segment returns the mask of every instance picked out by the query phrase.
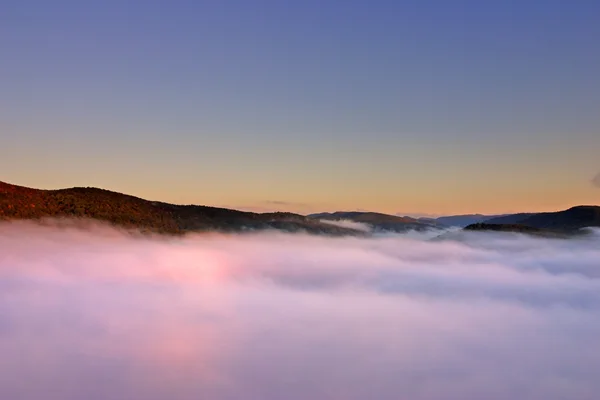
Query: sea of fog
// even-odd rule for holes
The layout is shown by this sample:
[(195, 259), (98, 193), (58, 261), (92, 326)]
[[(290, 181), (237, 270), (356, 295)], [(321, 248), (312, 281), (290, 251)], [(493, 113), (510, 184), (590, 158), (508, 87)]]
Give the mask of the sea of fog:
[(0, 399), (49, 400), (199, 400), (341, 400), (364, 399), (424, 400), (443, 399), (595, 400), (600, 398), (600, 237), (598, 233), (577, 240), (538, 239), (509, 234), (472, 233), (461, 236), (461, 240), (429, 241), (430, 235), (391, 235), (374, 238), (334, 238), (272, 233), (237, 235), (193, 235), (182, 238), (137, 237), (102, 226), (70, 227), (41, 226), (30, 223), (0, 223)]

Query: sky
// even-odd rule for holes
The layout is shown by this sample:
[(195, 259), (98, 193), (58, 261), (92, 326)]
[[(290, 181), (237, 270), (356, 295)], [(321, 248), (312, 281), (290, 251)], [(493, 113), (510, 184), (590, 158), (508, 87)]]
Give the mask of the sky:
[(305, 213), (334, 210), (367, 210), (407, 214), (499, 213), (504, 212), (558, 210), (578, 204), (600, 204), (600, 192), (593, 182), (600, 169), (600, 23), (600, 2), (590, 0), (456, 1), (437, 0), (391, 1), (225, 1), (74, 1), (11, 0), (0, 2), (0, 181), (42, 188), (97, 186), (154, 200), (241, 208), (258, 211), (283, 210)]

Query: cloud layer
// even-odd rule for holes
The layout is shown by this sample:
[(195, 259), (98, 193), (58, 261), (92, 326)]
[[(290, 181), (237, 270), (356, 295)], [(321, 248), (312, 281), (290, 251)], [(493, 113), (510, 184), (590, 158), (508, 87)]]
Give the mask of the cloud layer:
[(355, 229), (356, 230), (366, 232), (372, 232), (372, 227), (370, 224), (358, 222), (347, 219), (337, 220), (333, 220), (321, 219), (320, 222), (345, 228)]
[(104, 227), (60, 228), (22, 223), (0, 225), (0, 398), (71, 399), (312, 399), (597, 399), (600, 388), (597, 374), (600, 369), (600, 235), (572, 241), (534, 239), (520, 236), (481, 234), (465, 235), (462, 241), (427, 241), (420, 237), (328, 238), (297, 235), (255, 234), (242, 236), (202, 235), (180, 239), (136, 238)]

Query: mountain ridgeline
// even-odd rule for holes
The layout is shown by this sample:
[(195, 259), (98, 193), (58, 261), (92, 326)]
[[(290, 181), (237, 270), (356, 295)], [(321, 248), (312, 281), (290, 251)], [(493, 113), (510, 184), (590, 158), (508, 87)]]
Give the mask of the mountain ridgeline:
[(538, 213), (518, 214), (496, 218), (484, 221), (489, 224), (517, 224), (531, 227), (541, 229), (566, 232), (573, 232), (586, 227), (600, 227), (600, 206), (576, 206), (563, 211)]
[(343, 224), (348, 221), (359, 224), (371, 232), (393, 232), (400, 233), (415, 230), (445, 229), (454, 226), (464, 227), (466, 231), (500, 231), (525, 233), (547, 236), (572, 234), (586, 227), (600, 227), (600, 206), (578, 206), (559, 212), (527, 213), (496, 216), (472, 215), (450, 216), (433, 219), (391, 215), (373, 212), (360, 212), (356, 211), (313, 214), (306, 216), (287, 212), (257, 213), (214, 207), (194, 205), (178, 205), (148, 200), (112, 191), (90, 187), (78, 187), (54, 190), (41, 190), (0, 182), (0, 220), (38, 220), (50, 218), (91, 219), (106, 222), (120, 227), (147, 232), (173, 234), (214, 231), (219, 232), (244, 232), (260, 230), (271, 230), (340, 236), (345, 235), (361, 236), (370, 233), (355, 226)]
[(312, 214), (308, 216), (316, 220), (333, 221), (350, 221), (367, 225), (371, 227), (376, 231), (380, 231), (395, 232), (399, 233), (411, 230), (421, 231), (431, 229), (441, 228), (444, 226), (432, 221), (427, 221), (405, 216), (404, 217), (373, 212), (340, 212)]
[(369, 224), (375, 230), (399, 232), (410, 230), (444, 229), (454, 227), (460, 227), (467, 231), (486, 231), (522, 233), (548, 237), (562, 237), (577, 233), (580, 229), (588, 227), (600, 227), (600, 206), (577, 206), (563, 211), (539, 213), (523, 213), (494, 216), (487, 216), (479, 214), (450, 216), (440, 217), (435, 219), (403, 217), (369, 212), (342, 212), (313, 214), (309, 217), (324, 220), (352, 221)]
[(103, 221), (120, 227), (155, 233), (178, 234), (189, 232), (204, 232), (208, 231), (227, 232), (234, 232), (260, 230), (277, 230), (291, 232), (305, 232), (313, 234), (340, 235), (360, 235), (365, 233), (351, 229), (324, 223), (296, 214), (279, 212), (262, 214), (214, 207), (191, 205), (178, 205), (149, 201), (136, 197), (102, 189), (87, 187), (79, 187), (55, 190), (40, 190), (0, 182), (0, 219), (9, 220), (19, 220), (53, 218), (83, 218)]

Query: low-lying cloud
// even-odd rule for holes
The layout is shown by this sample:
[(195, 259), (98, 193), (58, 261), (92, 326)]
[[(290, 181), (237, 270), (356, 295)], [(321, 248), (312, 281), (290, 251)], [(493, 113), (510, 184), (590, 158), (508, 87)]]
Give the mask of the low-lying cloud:
[(329, 224), (334, 225), (339, 227), (352, 229), (364, 232), (369, 232), (373, 229), (370, 224), (358, 222), (346, 219), (336, 220), (321, 219), (320, 222)]
[(576, 240), (551, 240), (504, 234), (467, 233), (461, 241), (430, 241), (416, 237), (336, 238), (286, 234), (194, 235), (182, 238), (135, 237), (106, 227), (61, 228), (23, 223), (0, 224), (0, 399), (224, 399), (228, 400), (317, 399), (463, 399), (578, 400), (598, 398), (600, 361), (600, 234)]

